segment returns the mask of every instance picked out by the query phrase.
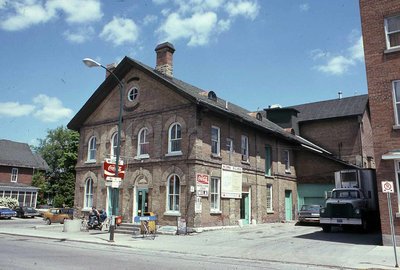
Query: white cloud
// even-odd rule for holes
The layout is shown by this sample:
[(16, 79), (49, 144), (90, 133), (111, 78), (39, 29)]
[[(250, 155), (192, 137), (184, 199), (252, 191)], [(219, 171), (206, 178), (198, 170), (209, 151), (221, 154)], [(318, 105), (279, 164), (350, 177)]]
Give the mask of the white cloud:
[(143, 20), (143, 25), (146, 25), (156, 22), (158, 18), (156, 15), (146, 15)]
[(14, 0), (16, 1), (0, 2), (0, 8), (3, 12), (0, 16), (0, 28), (7, 31), (19, 31), (41, 23), (46, 23), (58, 17), (63, 17), (69, 23), (86, 23), (99, 20), (103, 15), (101, 11), (101, 6), (99, 0), (88, 0), (84, 1), (78, 0), (54, 0), (50, 1), (30, 0)]
[(354, 66), (358, 63), (364, 61), (364, 55), (362, 37), (356, 39), (353, 45), (346, 49), (344, 53), (335, 55), (330, 55), (332, 54), (328, 52), (324, 52), (318, 49), (311, 52), (311, 57), (315, 60), (320, 60), (327, 59), (325, 64), (315, 66), (316, 69), (322, 72), (332, 75), (342, 75), (349, 71), (350, 67)]
[(245, 1), (239, 0), (241, 1), (232, 2), (228, 2), (226, 5), (226, 10), (231, 17), (239, 16), (243, 16), (253, 20), (256, 18), (259, 12), (260, 8), (259, 4), (257, 2), (249, 1)]
[(116, 46), (121, 45), (125, 43), (134, 43), (137, 41), (139, 34), (139, 29), (133, 20), (116, 17), (114, 17), (112, 21), (105, 25), (102, 31), (99, 36), (105, 40), (111, 42)]
[(302, 3), (304, 4), (300, 4), (299, 7), (299, 8), (301, 12), (305, 12), (309, 11), (310, 7), (311, 6), (307, 3)]
[(34, 111), (35, 107), (35, 106), (27, 104), (21, 104), (18, 102), (7, 102), (3, 103), (0, 103), (0, 118), (1, 116), (12, 117), (18, 117), (25, 116), (30, 114)]
[(165, 4), (170, 0), (152, 0), (153, 3), (157, 5), (160, 5)]
[(71, 117), (73, 113), (71, 109), (63, 107), (62, 102), (58, 98), (54, 97), (49, 97), (43, 94), (41, 94), (33, 99), (34, 104), (36, 104), (39, 108), (34, 112), (34, 116), (40, 120), (44, 122), (56, 122), (62, 119), (69, 118)]
[(74, 43), (80, 44), (85, 42), (91, 39), (95, 33), (94, 28), (89, 26), (90, 27), (85, 27), (79, 28), (76, 32), (72, 32), (69, 30), (65, 31), (63, 34), (66, 39), (71, 42)]

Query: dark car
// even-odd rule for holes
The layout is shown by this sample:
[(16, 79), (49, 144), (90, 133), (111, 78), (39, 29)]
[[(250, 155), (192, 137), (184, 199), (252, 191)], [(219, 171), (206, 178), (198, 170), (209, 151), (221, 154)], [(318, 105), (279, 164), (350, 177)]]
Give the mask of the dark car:
[(17, 214), (17, 217), (23, 218), (26, 217), (31, 217), (33, 218), (37, 216), (40, 216), (40, 213), (38, 211), (31, 207), (26, 207), (27, 206), (23, 207), (17, 207), (13, 210), (15, 210)]
[(16, 212), (12, 210), (11, 209), (6, 207), (1, 207), (0, 205), (0, 218), (4, 218), (11, 219), (11, 217), (15, 217), (16, 216)]
[(298, 221), (301, 222), (319, 223), (320, 217), (320, 212), (321, 206), (319, 205), (303, 205), (300, 210), (298, 214)]

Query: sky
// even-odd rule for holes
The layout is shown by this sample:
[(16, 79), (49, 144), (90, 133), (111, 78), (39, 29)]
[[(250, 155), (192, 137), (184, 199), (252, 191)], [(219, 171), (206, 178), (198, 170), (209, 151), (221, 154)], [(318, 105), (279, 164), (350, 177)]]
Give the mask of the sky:
[(156, 56), (154, 50), (157, 45), (168, 40), (175, 46), (173, 76), (207, 91), (213, 91), (220, 97), (251, 111), (261, 110), (275, 104), (288, 106), (338, 98), (339, 90), (346, 97), (367, 93), (367, 88), (358, 0), (96, 0), (0, 0), (0, 138), (37, 145), (39, 139), (44, 139), (48, 131), (67, 124), (104, 80), (106, 72), (100, 68), (88, 68), (82, 62), (83, 58), (90, 57), (105, 65), (121, 61), (125, 55), (155, 68)]

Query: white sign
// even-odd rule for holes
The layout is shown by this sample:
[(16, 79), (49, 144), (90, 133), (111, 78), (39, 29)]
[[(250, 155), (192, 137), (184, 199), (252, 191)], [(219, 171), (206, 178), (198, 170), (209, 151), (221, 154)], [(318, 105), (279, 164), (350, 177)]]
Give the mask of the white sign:
[(201, 213), (202, 211), (202, 206), (201, 197), (196, 197), (195, 206), (195, 213)]
[(226, 165), (222, 165), (221, 178), (221, 197), (224, 198), (241, 198), (242, 196), (242, 169), (241, 167), (237, 167)]
[(108, 176), (107, 178), (106, 176), (107, 183), (106, 181), (106, 186), (111, 186), (113, 188), (119, 188), (121, 186), (122, 180), (120, 177), (112, 177)]
[(383, 181), (382, 183), (381, 181), (382, 187), (382, 192), (385, 193), (394, 193), (394, 186), (392, 181)]
[(198, 173), (197, 175), (196, 173), (196, 186), (197, 196), (199, 196), (208, 197), (209, 191), (209, 176), (206, 174), (202, 174)]

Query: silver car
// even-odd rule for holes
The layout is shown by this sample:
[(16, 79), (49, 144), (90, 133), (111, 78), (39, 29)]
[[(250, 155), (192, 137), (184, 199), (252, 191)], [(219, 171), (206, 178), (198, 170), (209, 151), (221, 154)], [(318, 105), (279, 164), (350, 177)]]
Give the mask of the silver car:
[(304, 222), (319, 223), (320, 217), (320, 210), (321, 206), (319, 205), (303, 205), (300, 210), (298, 214), (298, 221), (300, 222)]

